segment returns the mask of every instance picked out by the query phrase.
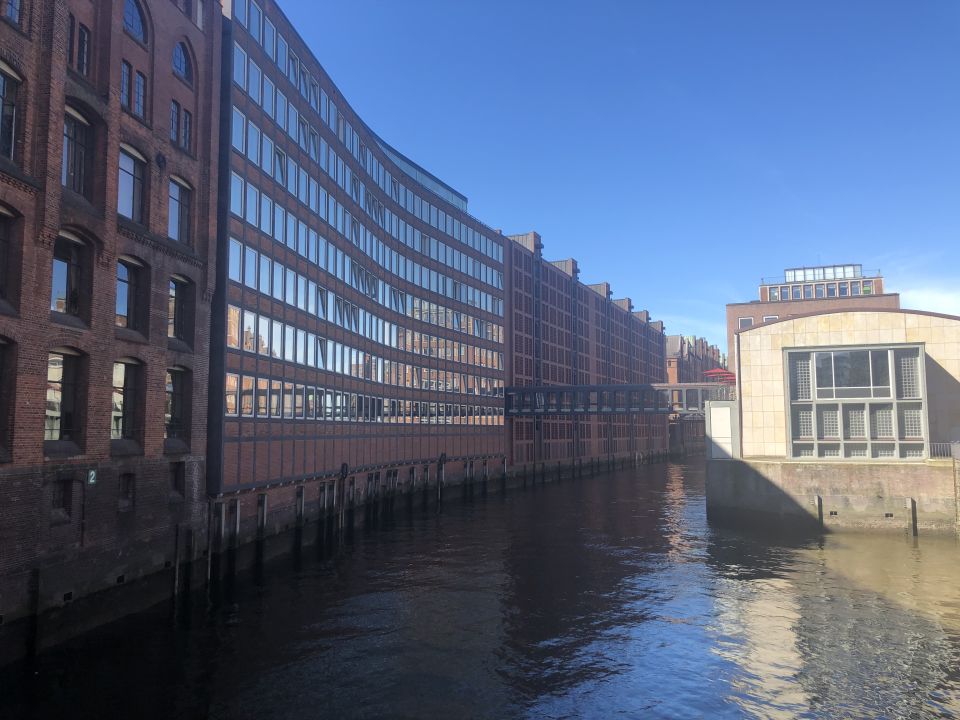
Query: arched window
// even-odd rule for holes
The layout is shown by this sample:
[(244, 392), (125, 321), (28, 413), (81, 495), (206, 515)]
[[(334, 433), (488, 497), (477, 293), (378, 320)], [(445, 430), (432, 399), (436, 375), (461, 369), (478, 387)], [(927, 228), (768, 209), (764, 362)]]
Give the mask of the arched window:
[(173, 69), (176, 74), (188, 83), (192, 83), (193, 78), (192, 67), (187, 51), (183, 43), (181, 42), (175, 46), (173, 53)]
[(134, 0), (125, 0), (124, 13), (124, 28), (126, 32), (136, 39), (143, 43), (146, 43), (146, 26), (143, 13), (138, 3)]

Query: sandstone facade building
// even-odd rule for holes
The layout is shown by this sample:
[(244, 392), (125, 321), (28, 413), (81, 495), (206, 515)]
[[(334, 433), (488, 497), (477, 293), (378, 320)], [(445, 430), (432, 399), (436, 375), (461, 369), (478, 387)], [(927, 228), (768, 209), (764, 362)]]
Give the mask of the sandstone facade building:
[(887, 528), (900, 532), (907, 528), (955, 532), (958, 508), (955, 456), (960, 458), (960, 317), (910, 310), (849, 310), (794, 317), (743, 330), (737, 336), (737, 401), (716, 403), (709, 410), (711, 441), (707, 499), (708, 510), (750, 518), (754, 514), (815, 521), (829, 528)]

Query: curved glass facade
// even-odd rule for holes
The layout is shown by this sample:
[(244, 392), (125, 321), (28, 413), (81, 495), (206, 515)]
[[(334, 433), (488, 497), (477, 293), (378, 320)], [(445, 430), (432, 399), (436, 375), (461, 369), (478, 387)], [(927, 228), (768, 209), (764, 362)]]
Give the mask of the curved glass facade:
[(426, 467), (442, 458), (468, 466), (479, 460), (499, 463), (503, 457), (504, 323), (504, 238), (465, 213), (467, 199), (385, 145), (358, 118), (280, 11), (249, 0), (236, 0), (225, 40), (221, 140), (225, 162), (221, 175), (225, 197), (220, 206), (220, 266), (212, 349), (219, 362), (210, 383), (222, 377), (222, 393), (212, 393), (211, 410), (223, 416), (222, 443), (211, 440), (211, 448), (223, 457), (211, 462), (210, 489), (215, 493), (332, 476), (346, 466), (349, 473), (379, 472), (396, 479), (398, 467)]

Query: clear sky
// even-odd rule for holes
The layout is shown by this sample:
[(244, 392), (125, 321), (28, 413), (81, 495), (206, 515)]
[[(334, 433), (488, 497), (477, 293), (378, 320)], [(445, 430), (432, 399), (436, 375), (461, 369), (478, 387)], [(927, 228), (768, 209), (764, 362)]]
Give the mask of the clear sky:
[(960, 314), (960, 0), (593, 0), (574, 3), (563, 0), (278, 0), (357, 113), (381, 137), (469, 198), (471, 214), (508, 233), (538, 230), (548, 259), (578, 258), (584, 282), (610, 281), (616, 297), (628, 296), (666, 322), (668, 333), (703, 334), (725, 350), (724, 304), (755, 299), (758, 280), (792, 266), (857, 262), (885, 273), (888, 289), (901, 292), (903, 306)]

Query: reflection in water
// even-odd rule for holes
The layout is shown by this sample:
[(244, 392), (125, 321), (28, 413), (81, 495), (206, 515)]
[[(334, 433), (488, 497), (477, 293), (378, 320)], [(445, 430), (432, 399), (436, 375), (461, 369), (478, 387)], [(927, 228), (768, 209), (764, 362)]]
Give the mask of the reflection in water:
[(34, 675), (0, 674), (0, 717), (49, 717), (240, 718), (397, 717), (482, 718), (527, 717), (915, 717), (960, 715), (960, 553), (953, 539), (829, 535), (821, 541), (774, 540), (708, 527), (704, 514), (702, 467), (666, 464), (579, 481), (445, 503), (442, 513), (408, 510), (405, 502), (375, 518), (376, 529), (344, 534), (342, 545), (326, 532), (324, 546), (257, 564), (256, 571), (217, 586), (211, 609), (196, 601), (184, 622), (174, 628), (163, 610), (124, 621), (41, 658)]

